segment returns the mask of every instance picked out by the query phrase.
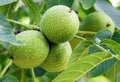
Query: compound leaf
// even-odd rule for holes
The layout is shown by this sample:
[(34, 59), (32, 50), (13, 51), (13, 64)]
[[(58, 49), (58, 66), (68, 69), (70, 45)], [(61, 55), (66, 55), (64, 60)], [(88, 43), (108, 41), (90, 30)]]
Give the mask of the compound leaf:
[(87, 56), (86, 56), (80, 59), (72, 64), (64, 71), (57, 76), (52, 82), (74, 82), (79, 78), (84, 75), (92, 69), (101, 63), (105, 61), (114, 58), (109, 54), (107, 53), (109, 52), (99, 52), (95, 53), (93, 55)]

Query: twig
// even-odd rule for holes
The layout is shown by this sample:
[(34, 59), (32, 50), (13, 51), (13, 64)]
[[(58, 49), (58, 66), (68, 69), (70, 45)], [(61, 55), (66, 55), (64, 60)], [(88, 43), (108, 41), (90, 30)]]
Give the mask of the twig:
[(14, 20), (8, 19), (7, 18), (8, 21), (22, 26), (26, 27), (28, 29), (32, 30), (33, 29), (40, 30), (40, 27), (35, 25), (25, 24)]
[(34, 69), (32, 67), (31, 70), (32, 78), (33, 82), (37, 82), (35, 80), (35, 76)]
[(9, 67), (10, 66), (12, 65), (12, 60), (9, 61), (9, 62), (3, 69), (0, 73), (0, 79), (1, 79)]

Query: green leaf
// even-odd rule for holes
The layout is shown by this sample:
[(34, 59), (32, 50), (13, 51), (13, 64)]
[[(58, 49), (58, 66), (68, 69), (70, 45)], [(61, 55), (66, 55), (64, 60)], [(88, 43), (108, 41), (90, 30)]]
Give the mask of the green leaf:
[(109, 54), (107, 53), (109, 52), (99, 52), (97, 53), (92, 54), (94, 55), (86, 56), (84, 57), (70, 65), (67, 69), (58, 75), (52, 82), (74, 82), (79, 78), (84, 75), (92, 69), (101, 63), (105, 61), (114, 58)]
[(98, 31), (94, 38), (94, 41), (97, 43), (101, 43), (99, 42), (105, 39), (110, 39), (112, 37), (112, 33), (110, 31), (106, 30), (102, 30)]
[(2, 65), (0, 63), (0, 73), (2, 69)]
[(94, 68), (89, 72), (90, 76), (89, 74), (90, 77), (95, 77), (101, 75), (111, 68), (115, 63), (117, 61), (115, 59), (111, 59), (109, 60), (108, 60), (104, 62), (103, 62)]
[(92, 43), (94, 42), (87, 40), (85, 41), (84, 41), (78, 44), (77, 47), (75, 47), (71, 55), (70, 62), (70, 64), (78, 60), (85, 55), (87, 55), (87, 51), (89, 46), (94, 44)]
[(53, 72), (55, 73), (51, 72), (46, 72), (45, 74), (40, 77), (39, 78), (39, 82), (51, 82), (57, 75), (57, 73)]
[[(91, 77), (95, 77), (100, 75), (104, 73), (108, 70), (110, 69), (108, 68), (110, 68), (115, 64), (116, 60), (115, 59), (112, 59), (108, 60), (104, 62), (103, 62), (94, 68), (89, 72), (89, 76)], [(99, 48), (95, 46), (92, 46), (89, 48), (88, 55), (92, 55), (92, 54), (97, 52), (101, 52), (101, 48), (100, 50)], [(105, 45), (101, 45), (101, 47), (105, 48), (103, 49), (107, 49), (109, 48)]]
[(55, 1), (51, 0), (45, 0), (46, 2), (46, 7), (49, 8), (56, 5), (65, 5), (69, 7), (71, 7), (73, 3), (74, 0), (53, 0)]
[(50, 81), (53, 80), (57, 75), (57, 73), (47, 72), (41, 77), (45, 79), (44, 77), (47, 77), (51, 80), (48, 82), (52, 82)]
[(11, 25), (10, 25), (2, 14), (0, 14), (0, 41), (10, 43), (14, 45), (21, 45), (21, 42), (17, 41), (17, 39), (16, 39), (14, 34), (13, 34)]
[(2, 6), (0, 6), (0, 12), (6, 16), (8, 18), (14, 18), (16, 15), (17, 9), (18, 11), (19, 5), (18, 5), (20, 1), (21, 0), (17, 0), (16, 2)]
[(6, 54), (0, 54), (0, 63), (3, 67), (4, 66), (9, 62), (9, 58), (7, 57), (10, 57)]
[(90, 55), (97, 52), (102, 52), (102, 50), (101, 50), (97, 47), (93, 45), (91, 46), (90, 46), (88, 51), (88, 55)]
[(13, 76), (8, 74), (9, 75), (5, 75), (2, 79), (1, 81), (4, 82), (19, 82), (16, 77)]
[(34, 68), (34, 72), (36, 77), (39, 77), (45, 74), (45, 72), (42, 68), (41, 69), (39, 65), (38, 67), (36, 67)]
[(114, 22), (117, 28), (118, 27), (119, 29), (120, 25), (120, 20), (119, 22), (120, 18), (120, 11), (115, 8), (110, 4), (107, 2), (105, 1), (107, 0), (97, 0), (94, 6), (97, 11), (104, 12), (111, 17)]
[(92, 7), (96, 1), (97, 0), (79, 0), (79, 1), (82, 5), (82, 7), (86, 10)]
[(32, 1), (34, 0), (22, 0), (27, 7), (29, 8), (29, 12), (31, 20), (32, 21), (34, 21), (36, 25), (40, 25), (40, 17), (39, 6)]
[(100, 42), (106, 45), (114, 51), (119, 55), (120, 55), (120, 44), (112, 40), (106, 39), (107, 40), (102, 40), (104, 41)]
[(5, 49), (0, 41), (0, 53), (1, 55), (3, 51), (4, 53)]
[(52, 1), (54, 0), (44, 0), (46, 1), (46, 5), (47, 9), (51, 7), (59, 4), (59, 1), (57, 0)]
[(10, 43), (6, 42), (2, 42), (3, 47), (8, 50), (9, 48)]
[(118, 30), (116, 30), (113, 35), (112, 40), (116, 41), (116, 42), (120, 43), (120, 31)]
[(60, 1), (59, 4), (65, 5), (69, 7), (71, 7), (73, 3), (74, 0), (57, 0)]
[(117, 82), (120, 82), (120, 73), (119, 71), (117, 78)]
[(112, 81), (110, 82), (117, 82), (117, 76), (120, 71), (120, 62), (118, 61), (112, 66), (113, 67), (109, 69), (104, 75)]
[(77, 36), (75, 36), (69, 41), (72, 48), (72, 50), (81, 42), (85, 41), (85, 39), (81, 37), (76, 35)]
[(18, 0), (0, 0), (0, 6), (1, 6), (12, 3)]

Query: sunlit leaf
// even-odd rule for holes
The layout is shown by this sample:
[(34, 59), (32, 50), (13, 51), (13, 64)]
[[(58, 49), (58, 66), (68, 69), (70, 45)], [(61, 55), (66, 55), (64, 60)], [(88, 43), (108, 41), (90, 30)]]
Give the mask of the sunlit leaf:
[(92, 55), (84, 57), (70, 65), (67, 69), (58, 75), (52, 82), (74, 82), (79, 78), (84, 75), (92, 69), (101, 63), (112, 58), (111, 55), (106, 52), (97, 52), (99, 53), (95, 53)]
[(89, 46), (93, 44), (93, 42), (88, 40), (89, 41), (84, 41), (78, 44), (76, 48), (74, 48), (73, 52), (72, 52), (70, 60), (70, 64), (80, 59), (83, 55), (87, 55), (87, 50)]
[(120, 44), (112, 40), (108, 40), (110, 39), (106, 40), (108, 39), (104, 40), (100, 43), (104, 43), (105, 44), (114, 51), (119, 55), (120, 55)]
[(77, 36), (74, 37), (69, 41), (72, 48), (72, 51), (79, 43), (84, 41), (84, 39), (79, 36), (75, 35)]
[[(114, 64), (116, 61), (115, 59), (112, 59), (108, 60), (104, 62), (103, 62), (94, 68), (89, 72), (89, 76), (91, 77), (95, 77), (100, 75), (104, 73), (108, 70), (110, 69), (108, 68), (111, 68)], [(94, 53), (98, 52), (102, 52), (102, 50), (95, 46), (91, 46), (89, 49), (89, 50), (88, 54), (91, 55)], [(107, 49), (109, 48), (105, 45), (101, 45), (101, 47), (105, 48), (103, 49)]]
[[(120, 62), (118, 60), (105, 74), (103, 74), (113, 82), (117, 82), (117, 76), (120, 71)], [(118, 82), (119, 82), (119, 81), (118, 80)]]

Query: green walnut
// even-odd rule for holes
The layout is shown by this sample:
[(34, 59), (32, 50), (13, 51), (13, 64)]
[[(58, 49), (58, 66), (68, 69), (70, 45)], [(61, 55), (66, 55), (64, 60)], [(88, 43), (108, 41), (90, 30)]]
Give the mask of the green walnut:
[(61, 43), (69, 40), (77, 33), (79, 26), (79, 20), (77, 15), (73, 10), (66, 6), (62, 5), (57, 5), (55, 6), (54, 6), (48, 9), (44, 14), (41, 20), (41, 29), (43, 33), (48, 39), (50, 42), (55, 43)]
[(114, 33), (114, 28), (115, 30), (114, 25), (114, 23), (110, 17), (104, 13), (102, 12), (95, 12), (93, 13), (92, 13), (87, 16), (86, 17), (82, 22), (80, 29), (80, 30), (85, 31), (91, 31), (96, 32), (100, 30), (108, 30), (112, 33)]
[(35, 67), (42, 63), (46, 58), (48, 56), (49, 50), (49, 45), (47, 41), (43, 35), (41, 35), (43, 34), (39, 32), (34, 30), (26, 30), (28, 31), (24, 31), (16, 35), (16, 38), (22, 42), (23, 44), (23, 46), (19, 46), (13, 45), (11, 43), (10, 47), (9, 52), (10, 53), (13, 60), (13, 63), (17, 66), (21, 68), (30, 68)]
[(51, 43), (50, 50), (50, 51), (47, 58), (46, 59), (41, 65), (41, 67), (45, 70), (49, 72), (58, 72), (63, 70), (66, 69), (68, 63), (72, 52), (71, 46), (70, 46), (69, 42), (64, 42), (66, 43), (52, 44)]

